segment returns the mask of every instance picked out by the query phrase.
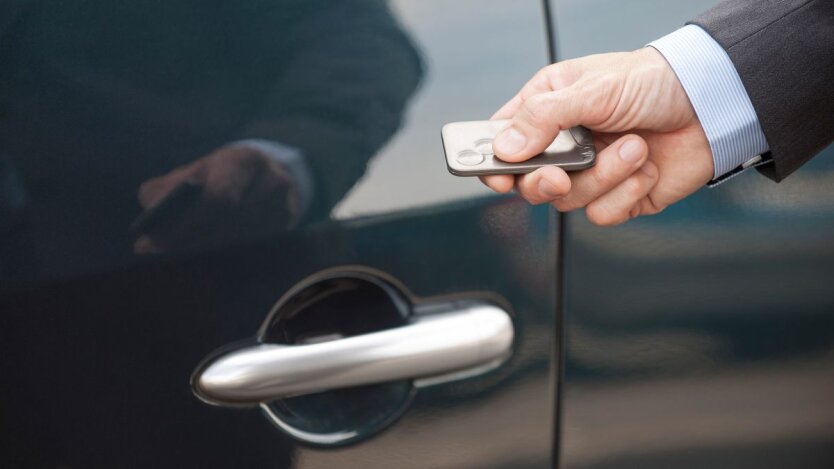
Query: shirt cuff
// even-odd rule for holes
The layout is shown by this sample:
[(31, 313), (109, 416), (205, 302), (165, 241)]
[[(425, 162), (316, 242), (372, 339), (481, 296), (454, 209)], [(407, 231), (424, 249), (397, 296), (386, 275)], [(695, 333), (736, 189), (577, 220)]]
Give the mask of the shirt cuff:
[(688, 25), (649, 44), (663, 55), (679, 79), (695, 111), (707, 137), (714, 160), (714, 183), (722, 182), (748, 168), (764, 163), (760, 156), (770, 150), (751, 101), (732, 62), (726, 52), (706, 31), (695, 25)]
[(245, 139), (232, 142), (226, 147), (243, 147), (253, 149), (285, 167), (291, 178), (295, 188), (298, 200), (298, 218), (303, 218), (310, 206), (314, 195), (314, 185), (311, 172), (301, 150), (292, 146), (264, 139)]

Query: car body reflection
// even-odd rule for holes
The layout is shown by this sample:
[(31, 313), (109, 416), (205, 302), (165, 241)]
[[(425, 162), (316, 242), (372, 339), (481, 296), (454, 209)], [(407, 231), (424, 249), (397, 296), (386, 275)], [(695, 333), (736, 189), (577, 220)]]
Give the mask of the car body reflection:
[[(415, 48), (384, 2), (290, 1), (273, 2), (213, 2), (196, 8), (188, 2), (23, 2), (3, 24), (2, 71), (0, 132), (3, 187), (0, 204), (15, 222), (4, 228), (4, 236), (30, 239), (28, 254), (4, 259), (5, 270), (34, 277), (59, 274), (127, 261), (133, 255), (214, 247), (255, 240), (325, 217), (363, 173), (369, 159), (397, 130), (406, 104), (420, 81), (423, 67)], [(181, 190), (187, 184), (199, 190)]]

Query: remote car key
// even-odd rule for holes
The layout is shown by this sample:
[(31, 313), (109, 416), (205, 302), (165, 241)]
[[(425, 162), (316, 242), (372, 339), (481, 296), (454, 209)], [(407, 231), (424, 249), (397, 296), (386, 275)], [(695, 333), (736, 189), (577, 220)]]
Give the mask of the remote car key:
[(497, 120), (493, 121), (473, 121), (448, 123), (442, 127), (441, 134), (449, 172), (457, 176), (476, 176), (496, 174), (515, 174), (528, 173), (542, 166), (554, 165), (568, 171), (585, 169), (594, 165), (596, 154), (590, 131), (582, 127), (576, 127), (562, 131), (550, 146), (542, 153), (523, 162), (515, 163), (505, 162), (495, 157), (492, 147), (493, 138), (508, 124), (509, 120)]

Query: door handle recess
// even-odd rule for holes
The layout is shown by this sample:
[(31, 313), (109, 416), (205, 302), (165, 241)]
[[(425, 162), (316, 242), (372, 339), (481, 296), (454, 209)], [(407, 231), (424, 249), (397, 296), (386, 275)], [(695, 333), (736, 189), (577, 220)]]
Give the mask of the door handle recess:
[(209, 362), (195, 376), (193, 383), (198, 397), (211, 404), (239, 406), (252, 405), (279, 399), (348, 387), (374, 384), (405, 379), (429, 378), (495, 366), (510, 355), (514, 333), (512, 321), (507, 312), (497, 306), (483, 303), (468, 303), (450, 311), (422, 316), (412, 316), (411, 322), (401, 327), (318, 343), (299, 345), (259, 344), (232, 351)]

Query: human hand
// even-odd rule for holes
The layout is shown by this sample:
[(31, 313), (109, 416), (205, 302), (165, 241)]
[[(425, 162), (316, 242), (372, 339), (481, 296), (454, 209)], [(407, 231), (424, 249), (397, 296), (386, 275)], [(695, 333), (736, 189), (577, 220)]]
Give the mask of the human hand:
[(184, 184), (200, 186), (199, 200), (175, 218), (152, 228), (135, 240), (134, 249), (137, 255), (222, 245), (239, 241), (256, 239), (291, 227), (297, 220), (298, 205), (292, 180), (281, 164), (252, 148), (237, 146), (220, 148), (208, 155), (163, 175), (147, 180), (139, 187), (138, 198), (146, 212), (157, 205), (176, 188)]
[(517, 176), (505, 175), (484, 176), (480, 179), (496, 192), (504, 193), (516, 188), (520, 195), (533, 204), (549, 203), (562, 212), (585, 207), (588, 220), (599, 225), (616, 225), (636, 216), (655, 214), (699, 189), (713, 177), (713, 159), (707, 139), (690, 102), (675, 74), (662, 55), (653, 48), (648, 47), (633, 52), (596, 55), (565, 61), (543, 68), (508, 102), (492, 118), (512, 120), (493, 142), (495, 155), (506, 162), (519, 162), (541, 153), (555, 138), (562, 129), (582, 125), (592, 130), (598, 154), (595, 167), (569, 174), (556, 166), (542, 167), (529, 174)]

